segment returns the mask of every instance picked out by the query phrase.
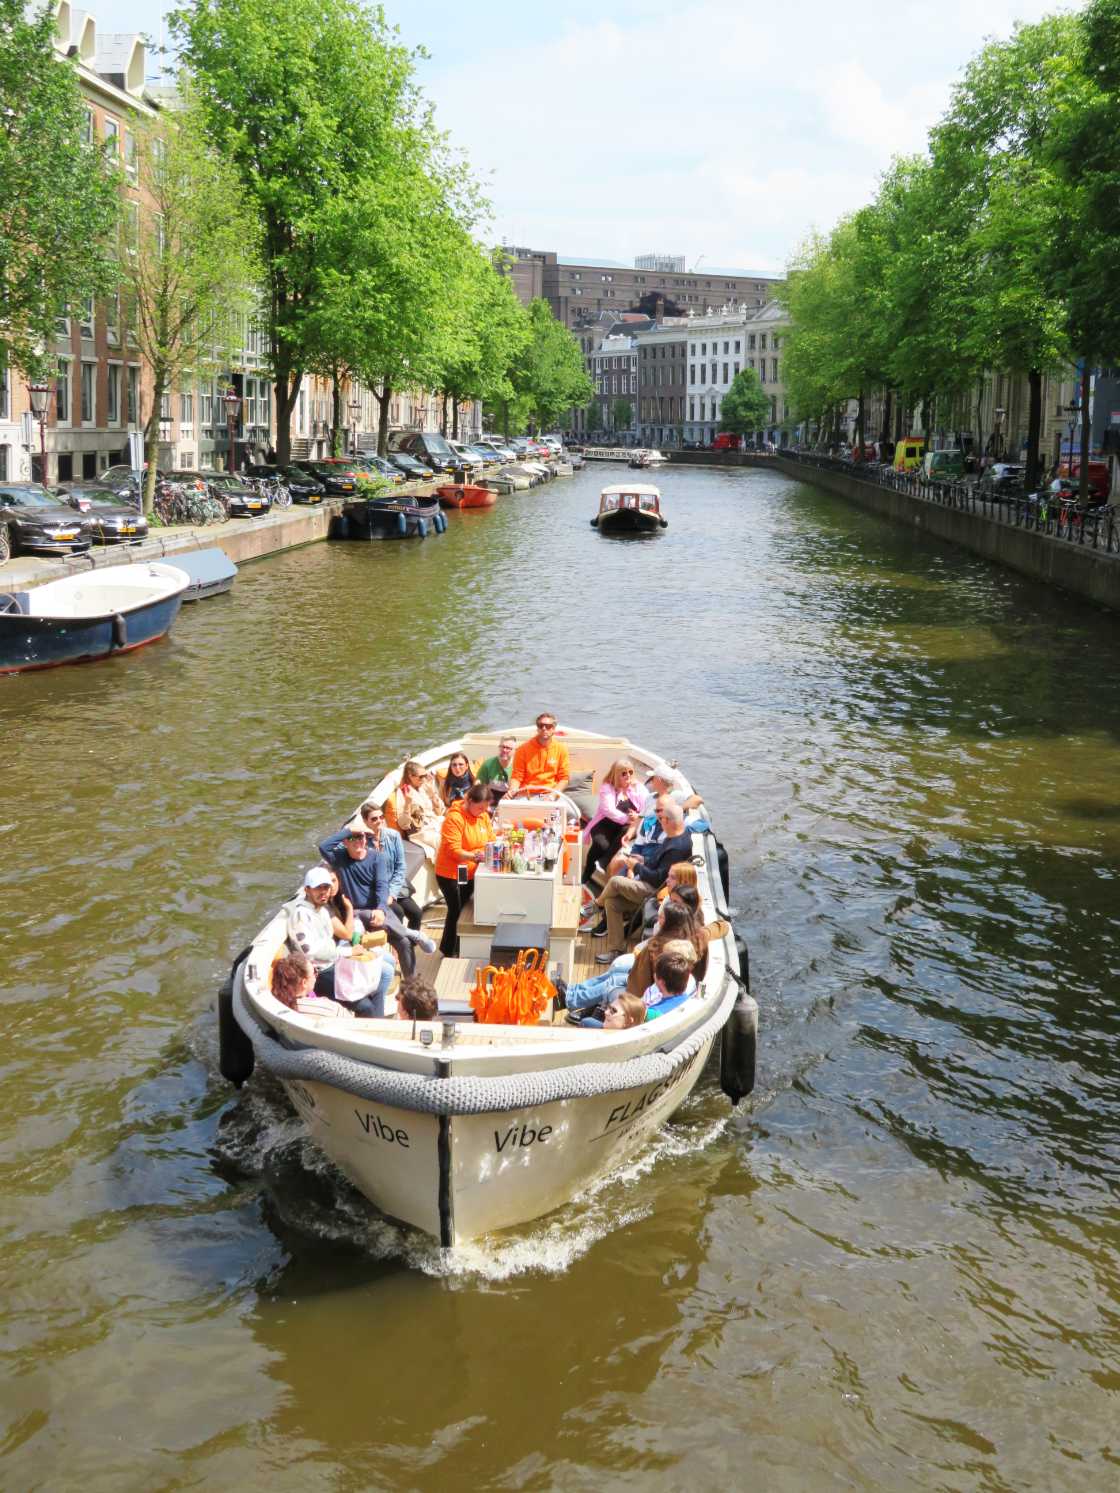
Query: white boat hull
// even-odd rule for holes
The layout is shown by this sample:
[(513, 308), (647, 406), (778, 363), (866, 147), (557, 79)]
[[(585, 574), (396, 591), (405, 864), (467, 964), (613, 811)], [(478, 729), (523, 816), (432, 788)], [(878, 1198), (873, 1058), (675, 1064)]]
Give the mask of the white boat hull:
[(318, 1146), (381, 1212), (431, 1235), (447, 1247), (535, 1219), (567, 1203), (584, 1188), (634, 1155), (692, 1092), (711, 1049), (712, 1038), (667, 1080), (607, 1094), (567, 1099), (532, 1108), (444, 1118), (376, 1103), (323, 1083), (286, 1080), (284, 1086)]

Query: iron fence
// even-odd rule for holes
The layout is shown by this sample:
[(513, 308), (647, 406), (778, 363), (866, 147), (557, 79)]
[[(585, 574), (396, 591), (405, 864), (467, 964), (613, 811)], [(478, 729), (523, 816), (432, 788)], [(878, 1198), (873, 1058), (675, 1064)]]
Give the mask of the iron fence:
[(1073, 544), (1111, 555), (1120, 555), (1120, 527), (1114, 505), (1083, 506), (1074, 499), (1064, 498), (1044, 490), (1032, 495), (1019, 490), (997, 490), (969, 481), (931, 481), (919, 472), (900, 472), (885, 466), (854, 463), (843, 458), (786, 449), (778, 454), (803, 466), (834, 471), (855, 480), (902, 492), (919, 500), (981, 516), (1012, 527), (1031, 530), (1060, 542)]

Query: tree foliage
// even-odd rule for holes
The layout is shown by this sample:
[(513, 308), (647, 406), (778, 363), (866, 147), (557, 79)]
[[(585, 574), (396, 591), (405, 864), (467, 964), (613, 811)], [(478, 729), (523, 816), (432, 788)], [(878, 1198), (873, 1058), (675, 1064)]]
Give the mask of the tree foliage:
[(528, 339), (509, 372), (513, 393), (511, 405), (520, 423), (528, 422), (546, 430), (562, 419), (570, 409), (587, 403), (593, 391), (593, 385), (585, 369), (579, 346), (569, 330), (554, 318), (547, 302), (537, 298), (528, 307)]
[(85, 117), (74, 67), (53, 51), (54, 12), (44, 4), (30, 10), (22, 0), (0, 0), (0, 286), (0, 366), (8, 360), (30, 377), (42, 376), (49, 369), (46, 348), (56, 335), (56, 319), (67, 303), (110, 292), (114, 281), (112, 252), (119, 211), (119, 175), (95, 141), (84, 140)]
[(765, 428), (769, 421), (771, 407), (769, 398), (763, 389), (757, 374), (752, 368), (742, 369), (735, 377), (722, 401), (720, 411), (720, 426), (722, 430), (745, 436), (751, 435)]
[(134, 230), (126, 223), (119, 259), (129, 310), (129, 325), (152, 376), (152, 397), (146, 425), (147, 482), (144, 502), (150, 510), (156, 477), (160, 412), (163, 395), (188, 375), (207, 375), (227, 367), (243, 342), (243, 318), (252, 310), (258, 267), (254, 253), (255, 225), (243, 207), (238, 181), (232, 169), (212, 150), (202, 112), (187, 92), (180, 109), (134, 124), (140, 207)]

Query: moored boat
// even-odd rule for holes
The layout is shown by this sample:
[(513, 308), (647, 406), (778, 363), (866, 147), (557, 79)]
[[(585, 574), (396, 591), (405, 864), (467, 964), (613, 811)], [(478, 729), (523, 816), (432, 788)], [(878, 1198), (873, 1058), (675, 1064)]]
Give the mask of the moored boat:
[(498, 492), (484, 485), (458, 484), (447, 484), (437, 488), (436, 493), (443, 507), (462, 509), (476, 509), (493, 507), (497, 500)]
[[(691, 1093), (718, 1038), (721, 1042), (721, 1085), (734, 1103), (752, 1089), (758, 1009), (739, 974), (737, 946), (728, 923), (709, 945), (707, 970), (696, 992), (656, 1019), (617, 1031), (530, 1020), (514, 1026), (471, 1020), (470, 989), (480, 966), (495, 965), (512, 944), (533, 944), (568, 977), (593, 968), (590, 934), (578, 931), (582, 840), (569, 817), (564, 854), (536, 875), (478, 869), (471, 921), (460, 918), (461, 958), (417, 957), (439, 998), (439, 1020), (419, 1022), (298, 1014), (276, 1000), (269, 988), (272, 962), (283, 951), (286, 927), (282, 912), (265, 925), (237, 965), (221, 994), (222, 1072), (234, 1082), (245, 1081), (256, 1062), (280, 1080), (317, 1144), (381, 1211), (452, 1245), (547, 1214), (635, 1154)], [(572, 770), (588, 773), (592, 788), (618, 757), (647, 769), (658, 759), (623, 738), (566, 730)], [(697, 830), (692, 836), (700, 897), (707, 919), (726, 918), (726, 889), (719, 870), (719, 848), (710, 830)], [(460, 751), (472, 760), (492, 755), (503, 732), (473, 733), (418, 755), (423, 765), (438, 770)], [(505, 799), (496, 814), (508, 826), (566, 822), (564, 807)], [(374, 802), (392, 802), (400, 769), (385, 775), (367, 797)], [(412, 878), (422, 898), (429, 880)], [(527, 726), (511, 733), (526, 740), (533, 732)]]
[(638, 483), (609, 485), (601, 491), (599, 511), (589, 522), (602, 533), (653, 533), (668, 526), (668, 521), (661, 513), (659, 488), (651, 485)]
[(46, 583), (33, 589), (0, 595), (0, 673), (12, 673), (90, 661), (135, 649), (164, 636), (177, 615), (190, 578), (182, 569), (162, 561), (100, 568)]
[(387, 540), (412, 537), (425, 538), (430, 534), (442, 534), (448, 523), (441, 511), (438, 499), (434, 496), (402, 496), (353, 500), (343, 504), (341, 519), (341, 537), (349, 538)]
[(182, 600), (185, 604), (230, 592), (237, 573), (237, 567), (219, 547), (194, 551), (177, 552), (174, 558), (175, 567), (185, 572), (190, 582), (183, 594)]

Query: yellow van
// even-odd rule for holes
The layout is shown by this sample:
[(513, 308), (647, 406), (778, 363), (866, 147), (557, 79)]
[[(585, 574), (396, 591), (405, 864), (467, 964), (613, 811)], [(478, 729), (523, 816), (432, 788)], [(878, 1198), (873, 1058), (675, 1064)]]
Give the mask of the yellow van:
[(915, 471), (922, 467), (925, 444), (923, 438), (910, 436), (899, 439), (896, 444), (893, 465), (894, 470), (905, 472)]

